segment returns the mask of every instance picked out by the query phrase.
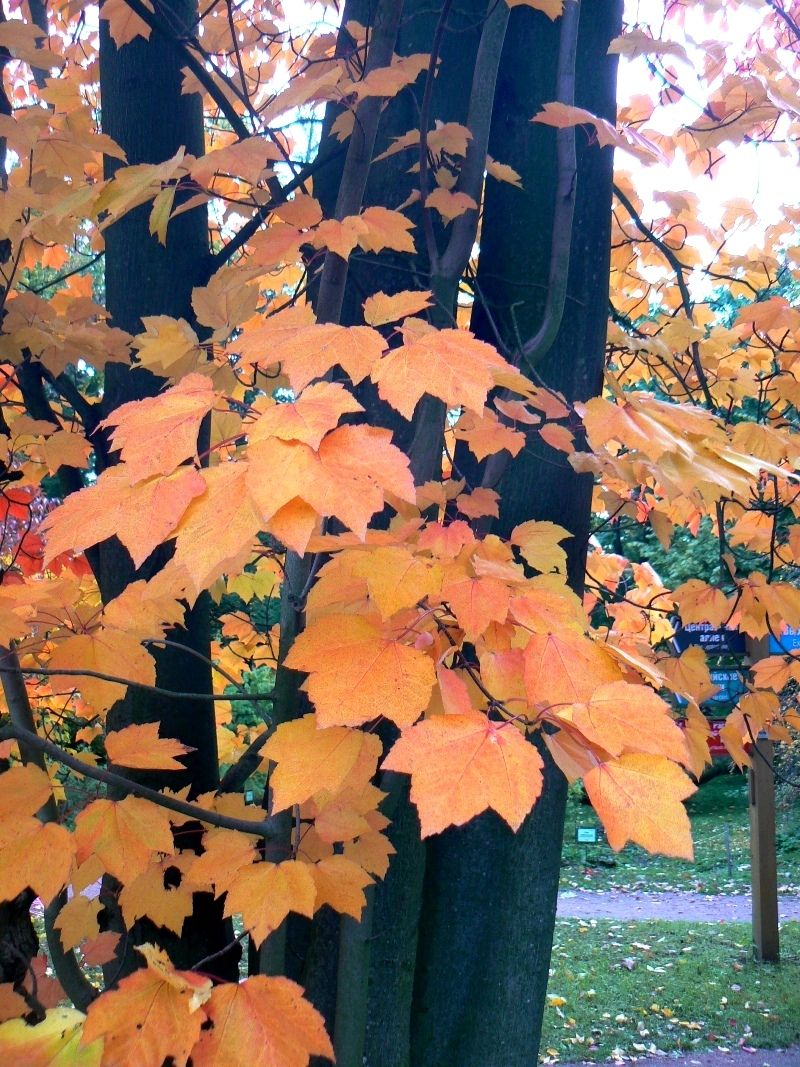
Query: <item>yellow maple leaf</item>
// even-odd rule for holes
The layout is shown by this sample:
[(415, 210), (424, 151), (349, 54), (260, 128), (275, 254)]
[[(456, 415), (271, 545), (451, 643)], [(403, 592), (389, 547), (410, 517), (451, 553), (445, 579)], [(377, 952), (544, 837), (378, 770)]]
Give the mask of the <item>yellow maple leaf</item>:
[(0, 1046), (12, 1062), (24, 1064), (28, 1067), (100, 1067), (103, 1054), (103, 1042), (99, 1039), (88, 1041), (84, 1036), (85, 1014), (71, 1007), (58, 1007), (48, 1011), (42, 1021), (32, 1027), (21, 1018), (7, 1021), (0, 1025)]
[(110, 761), (117, 765), (130, 768), (152, 770), (174, 770), (185, 771), (185, 766), (174, 758), (195, 750), (173, 739), (159, 737), (159, 723), (153, 722), (127, 726), (122, 729), (108, 732), (105, 741), (106, 752)]
[(278, 764), (269, 779), (274, 812), (281, 811), (295, 804), (302, 804), (323, 789), (336, 794), (364, 752), (374, 770), (382, 750), (380, 739), (374, 735), (341, 727), (318, 728), (315, 715), (306, 715), (299, 719), (279, 725), (262, 750), (262, 756)]
[(308, 865), (294, 860), (290, 860), (279, 864), (262, 862), (243, 868), (232, 880), (225, 899), (225, 917), (240, 913), (243, 922), (258, 945), (272, 932), (280, 926), (290, 911), (309, 917), (313, 916), (316, 887)]

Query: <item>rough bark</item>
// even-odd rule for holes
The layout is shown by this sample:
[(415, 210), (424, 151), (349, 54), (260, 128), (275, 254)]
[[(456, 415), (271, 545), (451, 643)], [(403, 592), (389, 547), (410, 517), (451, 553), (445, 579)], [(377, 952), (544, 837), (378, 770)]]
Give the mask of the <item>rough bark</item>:
[[(182, 95), (181, 57), (174, 47), (156, 31), (117, 50), (104, 19), (100, 24), (100, 72), (103, 128), (126, 152), (128, 164), (161, 163), (183, 146), (192, 155), (204, 154), (202, 105), (198, 94)], [(149, 234), (149, 204), (125, 215), (105, 231), (106, 253), (105, 273), (106, 303), (113, 324), (133, 333), (140, 331), (143, 316), (162, 314), (191, 320), (191, 290), (205, 276), (209, 255), (206, 212), (202, 207), (182, 214), (169, 224), (166, 247)], [(110, 714), (109, 725), (115, 729), (132, 722), (160, 721), (162, 735), (176, 738), (193, 747), (185, 774), (173, 774), (167, 781), (154, 774), (146, 776), (147, 785), (177, 787), (189, 785), (194, 795), (217, 787), (218, 773), (215, 718), (211, 700), (165, 702), (140, 691), (132, 691)], [(185, 967), (222, 948), (231, 938), (229, 924), (222, 922), (221, 906), (207, 895), (197, 894), (194, 915), (187, 920), (181, 939), (158, 930), (158, 939), (166, 945), (178, 967)], [(126, 551), (114, 538), (98, 548), (96, 574), (104, 600), (112, 599), (134, 579), (153, 575), (168, 558), (168, 551), (158, 550), (136, 573)], [(210, 665), (174, 647), (155, 650), (158, 686), (198, 693), (212, 693)], [(121, 363), (110, 363), (105, 366), (103, 415), (131, 400), (154, 394), (164, 382), (150, 373)], [(187, 614), (186, 625), (170, 634), (171, 639), (208, 657), (210, 638), (208, 600), (204, 595)], [(197, 16), (194, 0), (175, 0), (169, 4), (170, 17), (190, 26)], [(236, 958), (229, 952), (208, 965), (221, 977), (236, 978)], [(119, 163), (106, 159), (106, 175), (111, 176)], [(181, 834), (184, 846), (191, 839), (191, 832)], [(130, 958), (125, 966), (134, 966), (138, 961)]]
[[(429, 844), (416, 982), (411, 1062), (416, 1067), (486, 1067), (487, 1063), (524, 1067), (536, 1063), (554, 923), (566, 789), (562, 774), (548, 762), (543, 796), (516, 836), (492, 814), (443, 834)], [(557, 181), (554, 131), (529, 122), (545, 102), (554, 98), (559, 25), (528, 9), (516, 9), (507, 35), (489, 154), (515, 168), (523, 177), (524, 192), (492, 182), (487, 186), (478, 274), (479, 289), (510, 348), (535, 333), (540, 324), (549, 273), (554, 192)], [(578, 135), (578, 184), (566, 310), (556, 341), (538, 370), (543, 380), (571, 400), (584, 399), (600, 391), (607, 311), (612, 158), (609, 150), (600, 150)], [(501, 484), (501, 534), (528, 518), (548, 519), (566, 527), (574, 535), (568, 545), (570, 585), (581, 589), (589, 528), (591, 479), (574, 475), (564, 456), (535, 439), (507, 469)], [(618, 30), (622, 9), (618, 0), (583, 3), (578, 51), (577, 104), (604, 116), (614, 117), (615, 62), (605, 55), (609, 40)], [(487, 340), (496, 340), (488, 316), (477, 307), (472, 328)]]
[[(390, 839), (397, 850), (386, 878), (376, 886), (361, 925), (344, 923), (337, 973), (351, 985), (344, 999), (337, 998), (336, 1012), (338, 1033), (348, 1035), (337, 1043), (337, 1052), (347, 1050), (346, 1066), (405, 1067), (409, 1063), (410, 1037), (409, 1025), (425, 854), (415, 811), (409, 802), (407, 778), (389, 773), (380, 785), (391, 790)], [(488, 0), (471, 0), (454, 6), (442, 43), (438, 77), (434, 80), (430, 110), (431, 118), (466, 124), (475, 57)], [(408, 256), (388, 253), (361, 259), (358, 254), (351, 256), (339, 321), (348, 326), (363, 322), (361, 305), (366, 297), (377, 291), (391, 292), (429, 285), (429, 270), (418, 210), (412, 210), (418, 254), (410, 264)], [(375, 204), (398, 208), (419, 184), (418, 174), (409, 172), (416, 158), (413, 150), (384, 159), (371, 167), (364, 196), (364, 206)], [(382, 116), (374, 154), (385, 152), (394, 138), (419, 127), (424, 80), (423, 75), (413, 87), (389, 102)], [(396, 52), (401, 55), (430, 51), (442, 7), (419, 0), (406, 0)], [(410, 452), (416, 424), (405, 420), (378, 399), (376, 389), (367, 383), (356, 391), (371, 424), (389, 427), (398, 446)], [(315, 194), (320, 198), (326, 215), (334, 214), (342, 173), (342, 166), (330, 165), (315, 178)], [(343, 26), (351, 19), (368, 24), (372, 7), (364, 0), (350, 0), (344, 11)], [(357, 1046), (352, 1019), (367, 1020), (362, 1057), (352, 1053)], [(450, 305), (436, 309), (442, 325), (453, 325), (455, 288), (447, 296)], [(327, 114), (322, 143), (335, 117), (335, 107)], [(329, 936), (327, 926), (319, 932), (325, 940)], [(329, 991), (330, 980), (320, 983)], [(441, 227), (437, 227), (437, 237), (443, 238)]]

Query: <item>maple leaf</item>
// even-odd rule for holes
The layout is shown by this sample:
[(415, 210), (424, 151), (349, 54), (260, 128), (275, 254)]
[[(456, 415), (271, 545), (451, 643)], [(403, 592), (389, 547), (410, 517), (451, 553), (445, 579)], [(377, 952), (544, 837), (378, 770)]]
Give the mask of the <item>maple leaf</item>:
[(440, 187), (432, 191), (425, 200), (425, 207), (436, 210), (447, 223), (470, 210), (477, 210), (478, 205), (474, 198), (463, 192), (453, 191)]
[(244, 361), (264, 367), (280, 362), (293, 390), (298, 393), (315, 379), (324, 377), (334, 366), (340, 365), (355, 385), (363, 380), (380, 357), (385, 347), (385, 341), (379, 333), (368, 326), (347, 328), (334, 324), (316, 324), (298, 320), (297, 316), (283, 313), (268, 321), (261, 328), (246, 332), (234, 342), (234, 347)]
[(559, 633), (533, 634), (523, 651), (525, 685), (531, 705), (569, 705), (590, 700), (596, 688), (605, 683), (622, 680), (622, 673), (609, 654), (593, 641), (577, 632), (566, 630)]
[(687, 706), (684, 733), (689, 757), (689, 761), (686, 765), (696, 779), (699, 779), (706, 765), (711, 762), (709, 747), (709, 740), (711, 736), (709, 721), (702, 713), (694, 701), (690, 701)]
[(132, 344), (137, 350), (139, 365), (157, 374), (176, 378), (196, 368), (200, 352), (199, 340), (195, 332), (184, 319), (175, 319), (162, 315), (142, 317), (142, 322), (146, 332), (136, 335)]
[(25, 815), (34, 816), (52, 795), (52, 787), (47, 774), (38, 767), (32, 764), (14, 765), (0, 774), (0, 824)]
[(153, 770), (185, 770), (185, 766), (174, 758), (195, 750), (173, 739), (159, 738), (159, 723), (147, 723), (125, 727), (121, 730), (108, 732), (105, 742), (107, 756), (112, 763), (129, 768)]
[(369, 598), (375, 603), (384, 621), (403, 608), (410, 608), (427, 597), (438, 593), (441, 586), (442, 570), (437, 564), (415, 555), (406, 546), (393, 546), (377, 547), (368, 552), (356, 553), (352, 565), (353, 574), (366, 580)]
[(358, 244), (367, 252), (379, 252), (387, 248), (395, 251), (415, 253), (414, 241), (409, 232), (414, 226), (401, 212), (374, 205), (365, 209), (359, 218), (366, 228), (358, 235)]
[(244, 462), (230, 462), (194, 473), (202, 480), (204, 490), (185, 511), (179, 522), (174, 559), (175, 566), (185, 570), (198, 592), (209, 587), (220, 576), (243, 565), (251, 557), (253, 540), (264, 523), (249, 491), (250, 468)]
[(675, 601), (683, 623), (687, 624), (708, 622), (716, 627), (722, 627), (730, 618), (733, 605), (721, 590), (698, 579), (690, 579), (673, 590), (672, 596)]
[(225, 829), (213, 829), (206, 832), (203, 839), (203, 852), (192, 863), (186, 873), (186, 881), (197, 887), (215, 890), (215, 895), (219, 896), (226, 891), (240, 870), (257, 859), (257, 853), (253, 841), (250, 837), (239, 832)]
[(0, 900), (13, 900), (29, 886), (47, 905), (57, 896), (69, 879), (75, 853), (75, 843), (73, 837), (65, 827), (52, 823), (41, 824), (37, 819), (18, 819), (14, 827), (3, 827), (0, 850)]
[(262, 749), (262, 757), (275, 761), (277, 766), (269, 778), (273, 810), (277, 812), (296, 804), (301, 804), (323, 789), (336, 794), (364, 752), (374, 770), (382, 750), (380, 739), (374, 735), (341, 727), (317, 728), (315, 715), (307, 715), (291, 722), (280, 724), (273, 735)]
[(481, 460), (504, 449), (514, 456), (518, 455), (525, 444), (525, 435), (501, 423), (492, 410), (486, 407), (481, 418), (469, 413), (462, 416), (454, 430), (456, 438), (465, 442), (477, 459)]
[(59, 931), (61, 942), (64, 949), (74, 948), (86, 939), (96, 937), (99, 933), (98, 915), (101, 908), (100, 898), (91, 898), (79, 893), (73, 895), (61, 909), (54, 925)]
[(186, 919), (192, 914), (193, 904), (192, 891), (181, 884), (173, 884), (179, 869), (179, 860), (169, 858), (163, 862), (154, 864), (142, 873), (124, 885), (119, 895), (119, 903), (126, 926), (130, 929), (136, 920), (146, 916), (155, 924), (170, 930), (180, 937)]
[(319, 726), (358, 726), (383, 716), (403, 727), (411, 724), (427, 707), (435, 680), (434, 666), (429, 656), (397, 638), (390, 629), (384, 630), (365, 617), (333, 614), (313, 621), (297, 638), (285, 662), (290, 669), (308, 672), (309, 676), (302, 686), (315, 706)]
[(174, 848), (169, 816), (165, 809), (144, 799), (129, 796), (120, 801), (98, 799), (89, 804), (77, 817), (75, 829), (78, 863), (82, 862), (95, 855), (105, 870), (124, 883), (146, 871), (155, 853), (173, 854)]
[[(387, 492), (410, 503), (417, 501), (406, 455), (392, 444), (390, 431), (364, 425), (345, 425), (327, 434), (316, 451), (301, 442), (285, 442), (275, 437), (254, 443), (250, 449), (249, 495), (275, 533), (274, 518), (280, 519), (282, 509), (298, 498), (307, 509), (320, 516), (334, 515), (346, 523), (363, 541), (371, 517), (384, 508)], [(297, 538), (290, 541), (290, 546), (300, 552), (305, 550), (311, 531), (303, 522)]]
[(249, 1064), (253, 1067), (306, 1067), (312, 1055), (334, 1059), (334, 1053), (321, 1016), (303, 996), (301, 987), (285, 977), (252, 976), (240, 984), (228, 983), (214, 987), (205, 1009), (211, 1024), (192, 1051), (193, 1067), (237, 1067), (241, 1062), (243, 1040), (247, 1043)]
[(359, 921), (366, 903), (365, 889), (373, 883), (373, 879), (360, 865), (344, 855), (335, 855), (309, 866), (317, 891), (315, 912), (326, 904), (338, 913), (348, 915)]
[(326, 382), (318, 382), (309, 386), (292, 402), (271, 404), (247, 430), (249, 441), (254, 444), (272, 437), (288, 441), (302, 442), (317, 451), (325, 435), (336, 427), (344, 414), (364, 411), (362, 407), (341, 384)]
[(298, 193), (284, 204), (276, 206), (275, 213), (281, 220), (290, 225), (304, 229), (308, 229), (317, 225), (321, 222), (323, 217), (321, 205), (317, 199), (311, 196)]
[(56, 646), (50, 658), (49, 667), (54, 673), (53, 684), (79, 688), (85, 700), (99, 712), (105, 711), (124, 696), (126, 684), (88, 676), (78, 678), (58, 675), (59, 668), (70, 669), (76, 662), (83, 668), (103, 674), (116, 675), (118, 670), (124, 669), (126, 678), (150, 686), (155, 684), (155, 664), (153, 658), (142, 646), (138, 637), (125, 631), (102, 628), (90, 633), (70, 636)]
[[(138, 36), (149, 39), (151, 31), (150, 26), (138, 15), (134, 12), (124, 0), (105, 0), (101, 16), (109, 22), (109, 30), (116, 46), (120, 48)], [(151, 0), (143, 0), (145, 7), (152, 12)]]
[(371, 375), (381, 397), (407, 419), (411, 418), (418, 402), (424, 393), (435, 396), (452, 406), (462, 406), (481, 416), (489, 392), (497, 382), (501, 372), (513, 370), (493, 347), (476, 339), (469, 332), (453, 329), (444, 329), (427, 333), (410, 342), (390, 351), (373, 366)]
[(279, 927), (290, 911), (309, 917), (313, 916), (316, 893), (316, 886), (307, 864), (292, 860), (277, 864), (262, 862), (245, 867), (234, 876), (227, 891), (225, 902), (225, 917), (240, 913), (244, 925), (248, 930), (256, 943), (261, 944), (267, 936)]
[(511, 543), (519, 547), (523, 557), (530, 566), (542, 573), (557, 572), (566, 573), (566, 553), (560, 546), (560, 542), (572, 536), (566, 529), (550, 521), (532, 520), (516, 526), (510, 536)]
[(544, 12), (552, 21), (562, 15), (565, 0), (506, 0), (509, 7), (526, 6), (531, 7), (535, 10)]
[(696, 787), (680, 768), (662, 756), (630, 754), (595, 767), (583, 777), (586, 791), (606, 830), (609, 842), (616, 851), (631, 841), (650, 851), (693, 860), (690, 822), (682, 802), (696, 791)]
[(166, 475), (176, 469), (183, 461), (196, 455), (197, 439), (201, 422), (213, 406), (215, 395), (211, 380), (199, 374), (188, 374), (176, 385), (157, 396), (124, 404), (117, 408), (101, 423), (101, 427), (115, 427), (111, 435), (112, 447), (120, 451), (130, 485), (158, 474)]
[(507, 583), (496, 578), (479, 576), (475, 577), (465, 576), (443, 584), (441, 597), (450, 607), (467, 640), (472, 641), (481, 636), (493, 622), (502, 623), (506, 621), (510, 600), (510, 591)]
[(687, 763), (688, 754), (683, 734), (669, 714), (669, 706), (650, 687), (619, 681), (599, 686), (587, 703), (574, 705), (565, 716), (582, 732), (587, 739), (615, 756), (628, 752), (639, 752), (665, 756), (677, 762)]
[(83, 1036), (84, 1013), (70, 1007), (58, 1007), (47, 1011), (44, 1020), (31, 1027), (22, 1019), (14, 1019), (0, 1024), (0, 1048), (13, 1059), (8, 1061), (31, 1067), (101, 1067), (104, 1044), (99, 1039), (87, 1044)]
[(131, 487), (124, 464), (105, 469), (95, 484), (69, 496), (61, 505), (50, 513), (40, 528), (46, 537), (45, 564), (65, 552), (77, 552), (116, 535), (128, 550), (135, 565), (140, 566), (153, 550), (173, 533), (192, 500), (206, 491), (206, 482), (200, 472), (190, 468), (181, 468), (166, 477), (154, 477)]
[(411, 798), (418, 810), (423, 838), (451, 826), (463, 824), (490, 807), (516, 831), (533, 806), (542, 790), (542, 760), (536, 748), (526, 740), (513, 724), (494, 722), (477, 711), (471, 713), (435, 716), (403, 732), (382, 763), (384, 769), (411, 774)]
[(106, 992), (89, 1006), (82, 1041), (87, 1044), (103, 1038), (103, 1063), (135, 1063), (141, 1067), (161, 1067), (165, 1059), (170, 1058), (176, 1067), (186, 1067), (192, 1049), (198, 1040), (206, 1015), (200, 1008), (210, 998), (212, 981), (193, 972), (175, 970), (164, 952), (148, 944), (137, 948), (145, 956), (147, 966), (122, 979), (116, 988)]
[(673, 690), (688, 695), (700, 704), (713, 695), (720, 689), (712, 682), (705, 653), (699, 646), (690, 646), (679, 657), (662, 660), (659, 665)]
[(377, 327), (388, 323), (392, 323), (408, 316), (414, 315), (430, 306), (432, 302), (432, 293), (429, 289), (419, 291), (404, 291), (388, 295), (381, 291), (372, 295), (365, 300), (363, 306), (364, 320), (369, 326)]

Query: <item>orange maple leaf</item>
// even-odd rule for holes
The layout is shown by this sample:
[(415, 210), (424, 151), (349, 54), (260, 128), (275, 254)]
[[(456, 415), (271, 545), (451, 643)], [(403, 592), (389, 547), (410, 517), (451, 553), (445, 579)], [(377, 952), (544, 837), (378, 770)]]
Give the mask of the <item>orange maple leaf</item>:
[(495, 722), (476, 711), (469, 714), (440, 714), (406, 730), (395, 743), (382, 765), (386, 769), (411, 774), (411, 798), (418, 810), (423, 838), (451, 826), (463, 824), (490, 807), (516, 831), (532, 808), (542, 789), (542, 760), (536, 748), (526, 740), (513, 724)]
[(292, 860), (278, 864), (263, 862), (245, 867), (234, 876), (229, 886), (225, 900), (225, 917), (240, 913), (243, 922), (258, 945), (272, 932), (278, 928), (291, 911), (309, 917), (313, 916), (316, 893), (315, 884), (307, 864)]
[(429, 656), (397, 638), (390, 630), (384, 630), (364, 616), (333, 614), (314, 621), (297, 638), (285, 662), (290, 669), (308, 672), (309, 676), (303, 684), (317, 711), (319, 726), (358, 726), (383, 716), (402, 726), (410, 725), (427, 707), (435, 680), (434, 665)]
[(87, 1043), (103, 1038), (103, 1063), (136, 1063), (138, 1067), (161, 1067), (165, 1059), (170, 1058), (176, 1067), (186, 1067), (191, 1050), (199, 1038), (206, 1015), (200, 1008), (210, 997), (212, 981), (193, 972), (175, 970), (164, 952), (150, 945), (141, 945), (138, 949), (146, 958), (148, 966), (122, 979), (117, 987), (105, 993), (89, 1005), (82, 1042)]
[(90, 857), (97, 857), (104, 870), (126, 883), (148, 868), (155, 853), (171, 854), (175, 851), (169, 816), (166, 810), (151, 802), (137, 797), (129, 796), (120, 801), (98, 799), (89, 804), (77, 817), (75, 829), (78, 862), (82, 863)]
[(366, 299), (363, 305), (364, 319), (368, 325), (375, 327), (398, 321), (403, 318), (413, 315), (426, 308), (432, 303), (432, 294), (430, 290), (404, 291), (388, 295), (382, 291), (374, 294)]
[(209, 378), (194, 372), (182, 378), (179, 383), (157, 396), (127, 403), (117, 408), (101, 423), (101, 427), (115, 426), (111, 436), (113, 449), (120, 451), (130, 486), (156, 474), (168, 475), (185, 460), (196, 455), (198, 433), (203, 419), (211, 410), (215, 399), (213, 386)]
[(678, 766), (662, 756), (629, 754), (595, 767), (585, 775), (584, 782), (588, 795), (606, 830), (609, 842), (614, 849), (619, 850), (630, 840), (650, 851), (693, 860), (690, 822), (682, 802), (696, 791), (696, 787)]
[(241, 1062), (243, 1046), (246, 1042), (248, 1064), (254, 1067), (307, 1067), (311, 1055), (334, 1059), (334, 1053), (321, 1016), (303, 996), (301, 987), (288, 979), (281, 977), (254, 976), (241, 983), (228, 983), (214, 987), (205, 1009), (211, 1024), (192, 1051), (192, 1063), (197, 1067), (233, 1067)]
[(410, 342), (388, 352), (372, 369), (371, 379), (377, 384), (379, 396), (410, 420), (418, 402), (424, 393), (435, 396), (452, 406), (463, 406), (478, 416), (482, 415), (488, 394), (503, 373), (514, 370), (492, 346), (476, 339), (467, 331), (451, 329), (428, 332)]

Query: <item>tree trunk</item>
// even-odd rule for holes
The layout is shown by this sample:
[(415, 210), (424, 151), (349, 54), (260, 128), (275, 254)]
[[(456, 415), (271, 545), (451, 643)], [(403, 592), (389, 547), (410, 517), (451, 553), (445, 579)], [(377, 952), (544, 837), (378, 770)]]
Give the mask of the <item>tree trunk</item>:
[[(181, 94), (183, 61), (173, 45), (154, 31), (147, 42), (140, 37), (118, 50), (110, 36), (107, 21), (100, 19), (100, 71), (103, 129), (125, 150), (129, 164), (164, 162), (182, 146), (196, 157), (205, 152), (201, 97)], [(209, 253), (206, 210), (202, 207), (183, 213), (169, 224), (166, 247), (149, 234), (149, 203), (125, 215), (105, 231), (106, 252), (105, 263), (106, 305), (114, 325), (133, 333), (141, 330), (141, 317), (159, 314), (191, 320), (191, 290), (206, 276)], [(176, 738), (193, 747), (184, 773), (137, 775), (154, 787), (180, 788), (189, 785), (193, 795), (214, 789), (219, 784), (214, 705), (209, 699), (166, 701), (141, 690), (132, 690), (110, 713), (109, 727), (116, 730), (131, 722), (161, 722), (161, 735)], [(232, 939), (229, 923), (223, 922), (221, 905), (206, 894), (195, 894), (195, 913), (187, 920), (182, 937), (157, 932), (178, 967), (186, 967), (219, 950)], [(126, 550), (114, 538), (98, 547), (95, 572), (104, 602), (119, 594), (133, 579), (153, 576), (169, 557), (169, 550), (158, 549), (136, 573)], [(211, 666), (187, 652), (168, 647), (154, 652), (159, 687), (202, 694), (212, 693)], [(149, 372), (119, 362), (105, 365), (103, 417), (125, 402), (155, 394), (164, 382)], [(209, 600), (204, 594), (187, 614), (185, 626), (170, 632), (170, 639), (208, 658), (210, 646)], [(192, 25), (197, 16), (194, 0), (173, 0), (169, 6), (170, 21)], [(212, 972), (228, 979), (237, 977), (238, 948), (209, 963)], [(106, 176), (112, 176), (119, 162), (106, 159)], [(182, 833), (182, 846), (190, 844), (191, 834)]]
[[(562, 774), (546, 759), (544, 794), (516, 836), (495, 815), (484, 815), (463, 828), (448, 831), (429, 842), (415, 993), (411, 1061), (414, 1067), (529, 1067), (537, 1061), (555, 915), (566, 790)], [(556, 170), (553, 130), (529, 122), (544, 103), (555, 98), (555, 65), (561, 21), (551, 25), (543, 15), (521, 8), (513, 10), (503, 58), (489, 153), (522, 174), (524, 191), (490, 181), (487, 186), (478, 273), (479, 290), (510, 347), (537, 332), (547, 289)], [(589, 144), (578, 130), (578, 182), (566, 311), (555, 344), (538, 371), (545, 382), (573, 401), (597, 394), (601, 384), (607, 318), (612, 152)], [(591, 478), (575, 476), (565, 457), (531, 435), (526, 449), (507, 468), (501, 486), (500, 533), (506, 535), (516, 524), (532, 518), (557, 521), (574, 535), (567, 544), (570, 585), (581, 591), (589, 529)], [(610, 40), (620, 30), (620, 0), (595, 0), (582, 4), (578, 52), (576, 104), (614, 119), (616, 62), (605, 55)], [(488, 341), (496, 340), (484, 309), (477, 303), (472, 328)]]

